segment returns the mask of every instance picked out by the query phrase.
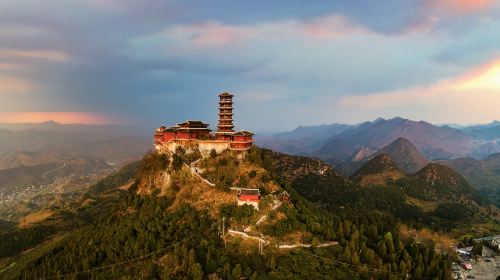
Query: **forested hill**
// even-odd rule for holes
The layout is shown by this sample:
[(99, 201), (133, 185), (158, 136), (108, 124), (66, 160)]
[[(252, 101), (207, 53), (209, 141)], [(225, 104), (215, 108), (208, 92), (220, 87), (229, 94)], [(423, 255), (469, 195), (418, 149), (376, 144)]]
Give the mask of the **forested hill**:
[[(261, 150), (270, 161), (268, 165), (284, 182), (301, 195), (324, 208), (339, 214), (350, 215), (363, 215), (377, 210), (392, 216), (406, 223), (415, 224), (441, 231), (446, 231), (456, 228), (469, 229), (471, 223), (477, 224), (488, 223), (490, 218), (498, 220), (498, 210), (493, 206), (489, 206), (466, 181), (461, 175), (443, 165), (431, 164), (424, 168), (416, 174), (407, 176), (398, 170), (391, 158), (387, 155), (379, 155), (358, 170), (357, 176), (352, 177), (353, 181), (341, 175), (322, 161), (305, 157), (285, 155), (268, 150)], [(452, 215), (443, 215), (443, 209), (448, 209), (451, 203), (454, 210)], [(485, 230), (489, 233), (489, 226), (485, 226)], [(496, 233), (496, 229), (490, 233)]]
[[(400, 235), (401, 220), (389, 212), (358, 212), (363, 215), (345, 215), (327, 203), (312, 203), (308, 198), (316, 198), (319, 193), (309, 196), (304, 183), (311, 179), (310, 187), (314, 188), (324, 183), (326, 187), (333, 185), (346, 189), (345, 194), (360, 187), (340, 175), (322, 162), (310, 159), (289, 157), (263, 150), (253, 148), (245, 161), (237, 161), (230, 154), (214, 155), (199, 162), (200, 173), (216, 182), (215, 186), (204, 184), (186, 169), (186, 165), (196, 161), (196, 157), (184, 153), (168, 156), (149, 154), (136, 167), (131, 166), (101, 182), (75, 208), (62, 210), (70, 220), (78, 218), (83, 222), (70, 229), (53, 227), (52, 235), (39, 238), (29, 232), (56, 224), (48, 220), (31, 227), (11, 230), (1, 236), (2, 244), (14, 244), (6, 241), (27, 239), (26, 248), (1, 248), (0, 279), (37, 279), (50, 277), (76, 279), (96, 278), (101, 279), (320, 279), (404, 279), (408, 275), (415, 279), (450, 279), (451, 256), (436, 252), (432, 241), (416, 242), (407, 236)], [(251, 206), (236, 207), (234, 203), (214, 202), (211, 195), (223, 199), (234, 196), (228, 185), (263, 185), (261, 210), (258, 214)], [(256, 231), (270, 241), (259, 254), (258, 242), (229, 235), (227, 228), (242, 229), (255, 222), (262, 213), (267, 213), (267, 219), (248, 233)], [(291, 195), (291, 201), (271, 210), (273, 194), (286, 189)], [(276, 244), (311, 244), (312, 248), (278, 249)], [(352, 204), (341, 195), (336, 199), (355, 208), (357, 204)], [(225, 235), (221, 235), (222, 225), (221, 216), (225, 216)], [(286, 163), (274, 164), (281, 157), (286, 157)], [(326, 188), (323, 197), (331, 195)], [(320, 243), (333, 246), (321, 247)]]

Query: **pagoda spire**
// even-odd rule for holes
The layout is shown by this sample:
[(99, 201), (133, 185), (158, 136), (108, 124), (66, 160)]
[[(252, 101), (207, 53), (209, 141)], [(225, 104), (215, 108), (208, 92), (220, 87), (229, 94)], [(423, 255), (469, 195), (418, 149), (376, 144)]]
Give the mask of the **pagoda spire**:
[(216, 134), (218, 135), (217, 139), (224, 140), (229, 140), (230, 135), (234, 133), (233, 114), (233, 100), (232, 102), (233, 95), (227, 92), (219, 94), (219, 112), (218, 117), (219, 115), (217, 130)]

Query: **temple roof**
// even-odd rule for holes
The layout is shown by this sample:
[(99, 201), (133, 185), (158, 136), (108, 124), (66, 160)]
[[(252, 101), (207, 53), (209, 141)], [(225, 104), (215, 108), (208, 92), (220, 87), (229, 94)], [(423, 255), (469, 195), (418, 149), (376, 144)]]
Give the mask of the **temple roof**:
[(178, 131), (176, 130), (180, 127), (176, 126), (172, 126), (174, 127), (169, 127), (164, 130), (166, 132), (173, 132)]
[(201, 122), (203, 121), (191, 120), (186, 120), (185, 122), (178, 124), (179, 127), (188, 128), (207, 128), (208, 126), (208, 124)]
[(240, 189), (240, 195), (260, 195), (260, 190), (258, 189), (242, 189), (244, 188)]
[(239, 131), (233, 134), (233, 136), (250, 136), (254, 135), (254, 133), (244, 130), (240, 130), (242, 131)]
[(232, 97), (235, 96), (227, 92), (222, 92), (224, 93), (219, 94), (219, 97)]

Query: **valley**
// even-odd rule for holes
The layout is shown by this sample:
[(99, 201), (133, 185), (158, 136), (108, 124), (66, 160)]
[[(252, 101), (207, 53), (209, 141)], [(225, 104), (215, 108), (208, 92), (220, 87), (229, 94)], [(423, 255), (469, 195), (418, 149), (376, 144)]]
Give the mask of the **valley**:
[[(116, 171), (125, 164), (138, 159), (148, 150), (147, 142), (139, 140), (137, 134), (128, 128), (105, 126), (64, 125), (53, 122), (34, 124), (0, 124), (0, 219), (17, 223), (24, 216), (49, 209), (56, 209), (72, 203), (79, 198), (93, 185), (111, 173)], [(128, 145), (122, 150), (120, 144)]]

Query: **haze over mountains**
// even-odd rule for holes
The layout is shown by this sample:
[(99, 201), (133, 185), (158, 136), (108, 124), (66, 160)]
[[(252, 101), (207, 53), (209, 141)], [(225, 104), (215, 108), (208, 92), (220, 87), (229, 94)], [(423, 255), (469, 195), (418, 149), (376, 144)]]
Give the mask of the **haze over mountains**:
[(352, 157), (359, 151), (377, 151), (400, 137), (406, 138), (427, 158), (433, 160), (458, 158), (467, 156), (477, 158), (481, 158), (500, 151), (500, 123), (496, 122), (486, 125), (473, 126), (460, 129), (444, 126), (437, 126), (424, 121), (414, 121), (402, 118), (384, 119), (380, 118), (374, 121), (353, 125), (336, 124), (310, 127), (300, 127), (291, 132), (278, 134), (268, 137), (257, 138), (257, 144), (289, 154), (313, 156), (323, 159), (334, 165), (338, 165)]
[[(438, 126), (422, 121), (418, 122), (400, 118), (388, 119), (381, 119), (350, 126), (337, 124), (309, 127), (300, 127), (293, 131), (276, 135), (262, 139), (257, 139), (257, 144), (277, 150), (288, 154), (310, 156), (325, 160), (332, 165), (345, 176), (351, 176), (363, 185), (362, 178), (358, 173), (369, 167), (370, 161), (385, 159), (379, 155), (387, 155), (390, 159), (384, 161), (394, 163), (400, 172), (409, 175), (421, 172), (423, 168), (433, 161), (448, 166), (465, 177), (468, 183), (495, 204), (500, 206), (500, 122), (496, 121), (489, 124), (455, 128), (446, 125)], [(378, 175), (365, 181), (378, 181), (388, 179)], [(397, 172), (392, 171), (389, 177), (396, 178)]]
[(134, 127), (111, 125), (101, 125), (61, 124), (52, 122), (28, 123), (12, 124), (0, 123), (0, 217), (14, 217), (20, 213), (28, 213), (50, 204), (54, 202), (58, 196), (82, 191), (118, 167), (128, 162), (141, 158), (143, 154), (151, 148), (151, 141), (149, 135)]

